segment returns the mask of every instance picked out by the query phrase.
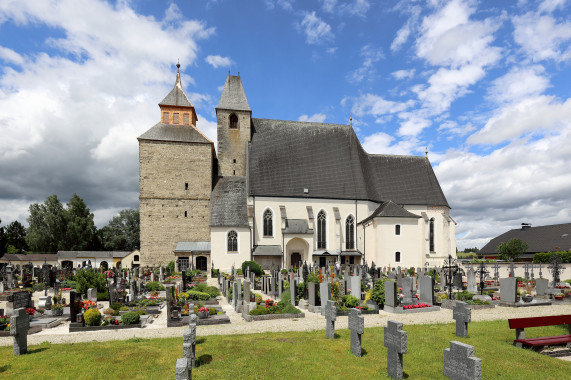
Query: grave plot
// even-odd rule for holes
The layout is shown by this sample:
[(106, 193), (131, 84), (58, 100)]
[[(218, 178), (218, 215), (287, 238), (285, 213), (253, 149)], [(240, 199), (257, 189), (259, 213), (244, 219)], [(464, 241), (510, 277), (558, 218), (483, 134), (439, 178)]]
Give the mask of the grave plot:
[(220, 292), (215, 286), (207, 286), (205, 283), (201, 282), (196, 285), (188, 287), (186, 292), (179, 292), (176, 286), (167, 284), (165, 293), (166, 299), (167, 327), (180, 327), (188, 324), (190, 315), (194, 315), (198, 316), (197, 325), (202, 325), (225, 324), (230, 323), (230, 319), (222, 310), (217, 298), (220, 296)]
[[(400, 314), (439, 311), (441, 307), (425, 302), (416, 302), (413, 300), (417, 297), (410, 296), (409, 300), (404, 302), (405, 294), (413, 294), (412, 287), (409, 287), (407, 281), (403, 281), (403, 288), (401, 288), (403, 292), (397, 296), (397, 283), (393, 280), (384, 282), (385, 290), (385, 304), (383, 310), (390, 313)], [(433, 299), (433, 288), (432, 287), (426, 291), (432, 295), (429, 299)]]
[(518, 292), (517, 285), (517, 278), (513, 277), (507, 278), (500, 278), (500, 297), (499, 306), (508, 307), (518, 307), (541, 306), (548, 306), (552, 304), (552, 300), (546, 299), (537, 298), (527, 301), (529, 302), (524, 301), (517, 293)]

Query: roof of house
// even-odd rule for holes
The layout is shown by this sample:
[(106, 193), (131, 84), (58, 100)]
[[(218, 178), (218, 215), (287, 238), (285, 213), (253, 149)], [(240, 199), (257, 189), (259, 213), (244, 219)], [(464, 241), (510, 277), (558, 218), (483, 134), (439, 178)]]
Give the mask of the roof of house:
[(360, 222), (359, 224), (365, 223), (372, 219), (376, 217), (387, 217), (410, 218), (421, 218), (421, 216), (417, 215), (406, 210), (402, 207), (398, 205), (391, 201), (381, 203), (373, 213), (369, 216)]
[(313, 234), (313, 229), (309, 229), (308, 221), (304, 219), (286, 219), (285, 224), (285, 228), (281, 231), (285, 234)]
[(4, 261), (13, 261), (17, 262), (20, 261), (24, 262), (37, 261), (45, 261), (43, 260), (52, 261), (57, 261), (57, 254), (39, 254), (35, 253), (25, 254), (11, 254), (5, 253), (0, 259)]
[(85, 259), (94, 258), (123, 258), (127, 256), (134, 251), (58, 251), (57, 255), (59, 259), (60, 258), (87, 258)]
[(497, 247), (501, 242), (507, 242), (514, 237), (528, 243), (528, 248), (526, 253), (533, 253), (555, 251), (563, 250), (564, 251), (571, 250), (571, 223), (533, 227), (528, 227), (524, 226), (521, 228), (513, 229), (494, 238), (478, 251), (478, 254), (498, 254)]
[(225, 109), (247, 111), (251, 111), (247, 99), (241, 80), (240, 76), (233, 76), (229, 75), (226, 79), (218, 105), (216, 108), (219, 109)]
[(210, 241), (198, 241), (196, 242), (177, 242), (176, 248), (175, 248), (174, 252), (210, 252), (211, 248), (211, 244)]
[(246, 177), (233, 176), (219, 178), (217, 183), (211, 194), (211, 218), (210, 222), (212, 226), (248, 227), (247, 201), (246, 186)]
[(252, 123), (252, 136), (249, 155), (249, 190), (251, 195), (266, 196), (369, 200), (379, 202), (391, 200), (398, 204), (415, 204), (449, 206), (427, 157), (380, 155), (370, 155), (365, 152), (351, 126), (334, 124), (259, 119), (253, 118)]
[(253, 255), (256, 256), (282, 256), (282, 251), (281, 246), (275, 245), (259, 245), (254, 247), (253, 251)]
[(190, 101), (187, 97), (182, 88), (179, 67), (181, 66), (177, 64), (177, 72), (176, 81), (174, 86), (172, 90), (167, 95), (158, 105), (175, 106), (193, 107)]
[(212, 144), (214, 143), (195, 127), (191, 125), (186, 125), (164, 124), (160, 122), (138, 137), (138, 140), (144, 140), (165, 141), (176, 142), (199, 143), (205, 143)]

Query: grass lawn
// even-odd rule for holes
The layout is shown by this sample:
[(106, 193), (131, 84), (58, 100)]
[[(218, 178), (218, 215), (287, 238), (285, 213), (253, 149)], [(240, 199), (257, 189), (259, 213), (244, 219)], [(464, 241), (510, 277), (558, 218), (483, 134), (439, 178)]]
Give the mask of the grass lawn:
[[(364, 357), (354, 357), (350, 351), (350, 331), (338, 327), (336, 340), (327, 340), (325, 331), (272, 333), (224, 336), (200, 336), (200, 326), (196, 354), (200, 366), (192, 371), (195, 379), (254, 379), (258, 378), (293, 379), (323, 379), (386, 378), (386, 350), (383, 344), (383, 328), (366, 328), (362, 340)], [(176, 359), (182, 356), (182, 333), (180, 338), (156, 339), (132, 339), (127, 341), (93, 342), (53, 345), (47, 342), (28, 348), (28, 354), (14, 357), (12, 347), (0, 347), (0, 379), (17, 379), (53, 378), (62, 379), (173, 379)], [(408, 337), (408, 353), (404, 354), (404, 374), (411, 379), (443, 379), (443, 350), (449, 347), (449, 341), (454, 340), (475, 346), (475, 356), (482, 358), (483, 379), (571, 379), (571, 363), (512, 346), (516, 331), (508, 329), (507, 321), (488, 322), (473, 322), (469, 324), (469, 336), (465, 338), (455, 337), (455, 324), (421, 325), (403, 325)], [(567, 326), (526, 329), (526, 337), (534, 337), (567, 334)]]

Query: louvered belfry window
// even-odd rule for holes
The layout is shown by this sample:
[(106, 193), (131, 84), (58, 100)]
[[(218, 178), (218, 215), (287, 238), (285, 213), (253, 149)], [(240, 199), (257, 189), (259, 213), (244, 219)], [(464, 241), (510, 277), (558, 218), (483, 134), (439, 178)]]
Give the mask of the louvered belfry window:
[(229, 124), (230, 129), (238, 129), (238, 117), (234, 114), (233, 113), (230, 117), (230, 126)]

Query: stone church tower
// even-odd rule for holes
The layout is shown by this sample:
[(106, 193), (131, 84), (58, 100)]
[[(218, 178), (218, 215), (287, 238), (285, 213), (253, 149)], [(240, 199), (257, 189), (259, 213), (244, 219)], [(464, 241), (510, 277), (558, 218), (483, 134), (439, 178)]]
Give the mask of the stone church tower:
[(246, 176), (247, 160), (247, 146), (251, 136), (251, 112), (240, 77), (229, 75), (226, 80), (218, 106), (216, 107), (217, 123), (218, 153), (218, 157), (221, 176)]
[(216, 170), (216, 155), (213, 142), (196, 128), (197, 115), (193, 106), (182, 89), (179, 69), (177, 71), (176, 82), (170, 93), (159, 103), (160, 111), (160, 122), (139, 137), (140, 193), (140, 214), (141, 266), (152, 265), (165, 265), (172, 261), (177, 261), (175, 249), (178, 242), (206, 242), (210, 240), (210, 195)]

